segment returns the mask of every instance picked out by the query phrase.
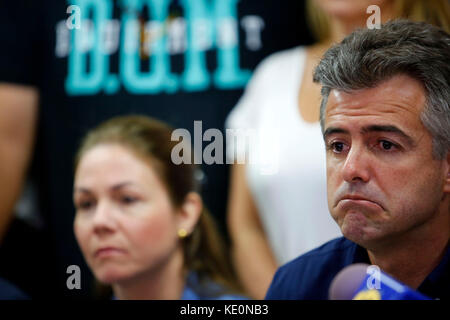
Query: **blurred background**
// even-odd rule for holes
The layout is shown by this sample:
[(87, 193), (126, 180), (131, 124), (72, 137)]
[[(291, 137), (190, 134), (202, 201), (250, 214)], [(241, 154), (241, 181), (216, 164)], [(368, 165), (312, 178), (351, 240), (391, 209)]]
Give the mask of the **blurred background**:
[[(257, 64), (271, 53), (296, 46), (312, 44), (313, 38), (305, 23), (305, 1), (277, 0), (133, 0), (124, 1), (102, 0), (79, 1), (43, 0), (0, 1), (0, 83), (3, 102), (7, 101), (8, 94), (22, 96), (30, 106), (37, 105), (35, 121), (18, 117), (8, 120), (11, 111), (3, 108), (0, 121), (15, 121), (25, 126), (29, 120), (32, 138), (18, 144), (28, 143), (32, 148), (20, 186), (9, 185), (5, 179), (0, 188), (17, 194), (13, 217), (0, 245), (0, 275), (14, 283), (33, 298), (86, 298), (92, 295), (93, 284), (92, 277), (82, 257), (73, 233), (74, 208), (72, 203), (73, 157), (82, 137), (90, 128), (115, 115), (136, 113), (149, 115), (167, 122), (176, 128), (188, 128), (194, 140), (194, 121), (202, 121), (203, 132), (210, 128), (224, 129), (225, 119), (240, 97)], [(204, 177), (202, 192), (206, 205), (218, 221), (221, 232), (227, 237), (225, 220), (226, 204), (228, 196), (229, 165), (202, 165)], [(81, 266), (82, 282), (81, 290), (68, 290), (66, 286), (67, 268), (71, 265)], [(66, 9), (72, 4), (81, 9), (81, 29), (77, 29), (76, 11)], [(2, 173), (12, 169), (4, 161), (0, 165)]]

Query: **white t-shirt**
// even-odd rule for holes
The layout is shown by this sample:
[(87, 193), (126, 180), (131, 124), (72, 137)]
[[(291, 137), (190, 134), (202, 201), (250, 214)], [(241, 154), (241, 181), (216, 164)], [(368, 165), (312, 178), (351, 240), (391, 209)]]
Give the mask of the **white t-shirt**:
[[(300, 114), (298, 106), (298, 95), (301, 83), (306, 54), (303, 46), (275, 53), (265, 59), (257, 68), (241, 99), (226, 119), (226, 128), (258, 130), (260, 139), (256, 139), (257, 149), (250, 148), (250, 154), (257, 154), (250, 164), (247, 160), (247, 181), (259, 212), (261, 220), (278, 263), (282, 264), (318, 246), (331, 239), (341, 236), (340, 230), (328, 211), (326, 192), (326, 175), (325, 148), (319, 123), (309, 123), (304, 121)], [(245, 145), (234, 144), (227, 137), (227, 161), (234, 161), (233, 155), (242, 156), (246, 151)], [(318, 109), (320, 101), (316, 101)]]

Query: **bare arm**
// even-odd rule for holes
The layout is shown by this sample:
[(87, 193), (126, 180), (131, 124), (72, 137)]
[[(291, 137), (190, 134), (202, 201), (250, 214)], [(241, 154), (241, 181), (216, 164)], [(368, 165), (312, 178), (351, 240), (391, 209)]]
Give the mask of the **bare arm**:
[(228, 227), (232, 242), (232, 256), (235, 268), (244, 287), (251, 296), (256, 299), (263, 299), (265, 295), (277, 268), (277, 264), (269, 245), (255, 205), (251, 194), (248, 188), (245, 175), (245, 165), (235, 164), (232, 168), (231, 176), (230, 193), (227, 218)]
[(38, 91), (31, 87), (2, 83), (0, 83), (0, 191), (0, 244), (13, 217), (13, 212), (16, 202), (20, 196), (26, 172), (31, 156), (34, 139), (35, 128), (37, 116), (38, 98)]

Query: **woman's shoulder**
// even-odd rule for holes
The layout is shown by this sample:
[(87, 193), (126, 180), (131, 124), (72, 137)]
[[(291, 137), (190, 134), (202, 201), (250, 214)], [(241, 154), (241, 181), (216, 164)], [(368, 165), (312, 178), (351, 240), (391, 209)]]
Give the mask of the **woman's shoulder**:
[(292, 48), (279, 51), (273, 53), (264, 58), (259, 64), (256, 69), (256, 72), (261, 70), (270, 71), (279, 71), (288, 68), (292, 69), (294, 63), (298, 63), (298, 62), (302, 61), (302, 58), (305, 53), (305, 46), (297, 46)]
[(249, 297), (243, 296), (245, 295), (231, 294), (225, 294), (215, 297), (211, 298), (214, 300), (249, 300)]
[(200, 278), (196, 272), (192, 272), (188, 275), (185, 288), (181, 299), (184, 300), (245, 300), (250, 299), (242, 294), (232, 292), (226, 288), (222, 285), (208, 278)]

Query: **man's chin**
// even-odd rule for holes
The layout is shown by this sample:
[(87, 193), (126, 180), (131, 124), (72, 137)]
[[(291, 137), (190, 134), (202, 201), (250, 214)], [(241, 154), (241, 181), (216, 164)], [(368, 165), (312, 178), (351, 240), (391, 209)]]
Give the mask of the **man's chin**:
[(370, 246), (371, 242), (376, 241), (377, 236), (374, 231), (369, 227), (367, 218), (361, 213), (355, 213), (347, 213), (340, 224), (341, 231), (344, 237), (364, 247)]

